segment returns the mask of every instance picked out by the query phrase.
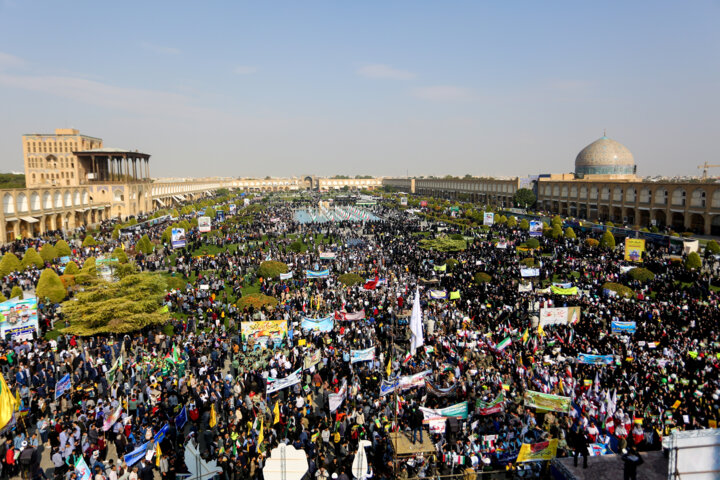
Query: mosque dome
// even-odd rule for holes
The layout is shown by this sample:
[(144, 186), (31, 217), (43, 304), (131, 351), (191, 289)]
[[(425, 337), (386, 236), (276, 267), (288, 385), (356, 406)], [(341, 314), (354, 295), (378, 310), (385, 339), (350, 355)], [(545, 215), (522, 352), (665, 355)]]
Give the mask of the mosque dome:
[(585, 175), (627, 175), (635, 173), (635, 165), (634, 158), (629, 149), (620, 143), (605, 136), (604, 136), (585, 147), (577, 156), (575, 162), (575, 173)]

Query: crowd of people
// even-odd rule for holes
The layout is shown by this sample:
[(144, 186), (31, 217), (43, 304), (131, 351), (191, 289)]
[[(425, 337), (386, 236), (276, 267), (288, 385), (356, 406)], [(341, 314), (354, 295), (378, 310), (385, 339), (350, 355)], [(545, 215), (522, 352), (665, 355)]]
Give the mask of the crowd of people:
[[(196, 449), (195, 462), (216, 462), (219, 480), (260, 479), (273, 450), (283, 443), (307, 455), (307, 479), (408, 478), (504, 471), (509, 477), (544, 478), (550, 473), (548, 461), (524, 462), (519, 455), (524, 444), (538, 445), (561, 457), (621, 454), (624, 462), (642, 462), (642, 451), (662, 449), (662, 439), (674, 431), (715, 427), (720, 414), (718, 318), (717, 259), (707, 254), (701, 269), (689, 270), (660, 243), (647, 243), (642, 266), (655, 273), (653, 279), (633, 280), (621, 248), (603, 248), (584, 241), (598, 233), (576, 229), (577, 238), (537, 236), (539, 247), (531, 248), (527, 229), (500, 224), (461, 231), (406, 212), (388, 202), (372, 208), (379, 221), (300, 224), (293, 216), (297, 203), (265, 197), (248, 222), (218, 222), (211, 235), (189, 230), (184, 247), (175, 249), (161, 238), (168, 223), (143, 224), (113, 240), (113, 222), (105, 222), (96, 234), (97, 247), (82, 247), (82, 238), (68, 238), (76, 264), (123, 247), (138, 268), (177, 278), (163, 299), (171, 319), (168, 325), (125, 334), (44, 336), (66, 325), (61, 308), (40, 299), (40, 332), (33, 341), (7, 338), (0, 342), (0, 366), (10, 390), (17, 393), (22, 409), (5, 432), (0, 458), (4, 478), (24, 472), (27, 478), (79, 478), (76, 465), (87, 465), (93, 479), (171, 479), (197, 471), (187, 452)], [(3, 294), (17, 284), (31, 293), (40, 271), (32, 268), (2, 278)], [(287, 275), (264, 279), (257, 271), (269, 259), (287, 265)], [(276, 305), (242, 307), (241, 298), (257, 291), (278, 300)], [(53, 238), (21, 240), (1, 247), (18, 255)], [(548, 308), (579, 307), (579, 315), (545, 323)], [(605, 289), (607, 282), (625, 284), (636, 293), (629, 299)], [(155, 243), (154, 253), (140, 254), (134, 247), (144, 234)], [(274, 322), (280, 333), (248, 328), (251, 322)], [(72, 389), (55, 398), (59, 379), (69, 374)], [(410, 327), (415, 302), (422, 314), (422, 332)], [(462, 244), (449, 250), (427, 241), (433, 239), (451, 239)], [(348, 282), (342, 274), (356, 273), (363, 281)], [(367, 467), (357, 458), (359, 447), (365, 450)], [(524, 278), (520, 269), (537, 268)], [(549, 402), (539, 409), (535, 397)], [(615, 330), (617, 322), (633, 329)]]

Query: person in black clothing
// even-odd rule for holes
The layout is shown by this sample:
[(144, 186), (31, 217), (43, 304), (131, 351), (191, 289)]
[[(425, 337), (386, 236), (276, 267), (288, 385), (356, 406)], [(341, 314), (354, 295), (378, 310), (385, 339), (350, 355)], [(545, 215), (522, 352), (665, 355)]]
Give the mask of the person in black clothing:
[(624, 480), (636, 480), (637, 471), (637, 467), (643, 464), (644, 461), (639, 453), (634, 447), (631, 447), (621, 458), (624, 464)]
[(587, 435), (579, 425), (575, 425), (571, 431), (571, 445), (573, 448), (574, 466), (578, 467), (578, 456), (582, 454), (583, 460), (583, 468), (588, 468), (587, 460), (589, 455), (588, 446), (589, 443)]
[(423, 421), (424, 417), (422, 413), (419, 408), (415, 405), (411, 414), (410, 423), (412, 430), (412, 441), (414, 445), (416, 443), (417, 435), (418, 430), (420, 434), (420, 443), (423, 444)]

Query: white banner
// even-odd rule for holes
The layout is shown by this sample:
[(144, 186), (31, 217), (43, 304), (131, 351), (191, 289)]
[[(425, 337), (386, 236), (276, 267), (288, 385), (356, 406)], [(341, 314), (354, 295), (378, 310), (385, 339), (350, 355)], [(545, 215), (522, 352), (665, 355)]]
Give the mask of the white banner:
[(347, 385), (344, 380), (342, 387), (337, 394), (329, 394), (328, 396), (329, 408), (331, 413), (336, 411), (346, 398), (347, 394)]
[(277, 379), (276, 378), (268, 377), (267, 381), (267, 385), (266, 392), (268, 394), (276, 392), (301, 382), (301, 375), (302, 369), (298, 369), (286, 377)]
[(365, 361), (371, 361), (375, 359), (375, 346), (367, 349), (361, 350), (351, 350), (351, 355), (350, 364)]
[(410, 376), (404, 376), (400, 377), (399, 381), (398, 386), (400, 390), (406, 390), (415, 387), (424, 386), (425, 382), (425, 377), (431, 373), (430, 369)]
[(285, 280), (293, 278), (293, 272), (291, 271), (287, 273), (281, 273), (279, 278), (281, 279), (279, 280)]
[(573, 307), (547, 308), (540, 308), (540, 325), (544, 327), (546, 326), (560, 324), (566, 325), (570, 323), (576, 323), (580, 318), (580, 307), (577, 306)]
[(526, 277), (537, 277), (541, 274), (539, 268), (521, 268), (520, 271), (521, 277), (525, 278)]

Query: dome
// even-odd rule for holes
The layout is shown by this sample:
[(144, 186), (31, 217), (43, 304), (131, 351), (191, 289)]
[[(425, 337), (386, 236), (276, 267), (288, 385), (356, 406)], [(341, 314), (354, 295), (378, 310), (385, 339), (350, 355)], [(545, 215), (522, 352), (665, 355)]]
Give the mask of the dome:
[(597, 174), (606, 175), (626, 175), (635, 173), (635, 164), (633, 154), (621, 143), (604, 136), (585, 147), (577, 156), (575, 162), (575, 173), (587, 175)]

